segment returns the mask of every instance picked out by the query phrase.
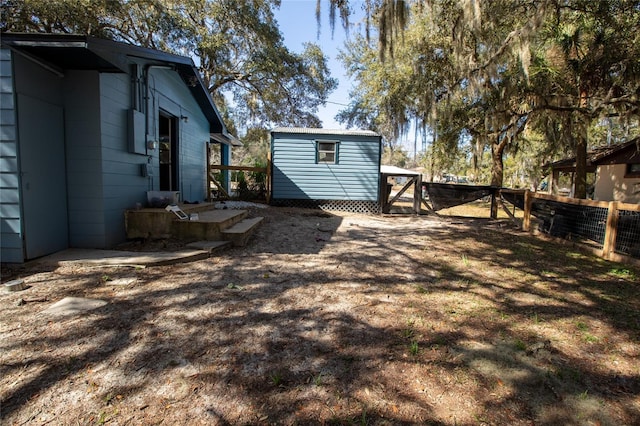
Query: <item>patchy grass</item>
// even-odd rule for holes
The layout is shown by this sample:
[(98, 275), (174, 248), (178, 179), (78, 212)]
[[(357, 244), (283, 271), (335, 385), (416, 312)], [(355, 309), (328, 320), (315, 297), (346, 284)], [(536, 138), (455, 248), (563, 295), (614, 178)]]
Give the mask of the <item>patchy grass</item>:
[[(212, 258), (188, 264), (144, 269), (35, 264), (3, 270), (3, 280), (21, 276), (30, 287), (22, 292), (0, 294), (0, 352), (0, 414), (3, 424), (361, 424), (521, 425), (544, 424), (613, 425), (636, 423), (640, 415), (640, 296), (637, 268), (615, 264), (519, 232), (507, 221), (445, 217), (332, 215), (292, 209), (261, 209), (265, 222), (247, 248), (230, 250)], [(106, 306), (79, 316), (58, 317), (45, 313), (46, 307), (68, 295), (109, 301)], [(319, 228), (332, 230), (329, 237), (317, 238)]]

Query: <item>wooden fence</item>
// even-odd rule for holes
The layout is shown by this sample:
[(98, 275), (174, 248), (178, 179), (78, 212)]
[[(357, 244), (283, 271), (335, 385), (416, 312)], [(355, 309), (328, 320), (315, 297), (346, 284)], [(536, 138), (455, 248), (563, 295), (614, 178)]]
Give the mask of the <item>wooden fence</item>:
[(268, 204), (270, 202), (271, 192), (271, 171), (270, 163), (269, 159), (267, 167), (232, 166), (224, 165), (208, 165), (207, 178), (208, 183), (207, 186), (209, 193), (209, 197), (211, 200), (211, 188), (214, 187), (223, 198), (233, 198), (227, 191), (224, 184), (218, 181), (216, 174), (220, 171), (236, 171), (254, 173), (265, 173), (265, 199)]
[[(589, 227), (594, 236), (592, 239), (598, 247), (593, 251), (605, 259), (621, 262), (631, 262), (640, 265), (640, 205), (613, 201), (609, 202), (570, 198), (542, 193), (537, 193), (526, 190), (516, 190), (502, 189), (499, 194), (502, 200), (507, 200), (515, 206), (523, 209), (524, 213), (522, 224), (523, 230), (530, 232), (540, 232), (540, 229), (534, 229), (532, 217), (538, 215), (550, 220), (551, 224), (546, 231), (550, 236), (554, 220), (554, 216), (561, 217), (555, 210), (569, 211), (574, 210), (580, 213), (573, 216), (566, 216), (565, 220), (570, 220), (570, 228), (579, 230)], [(621, 228), (624, 232), (624, 241), (621, 240)], [(544, 213), (540, 206), (544, 206), (548, 210)]]

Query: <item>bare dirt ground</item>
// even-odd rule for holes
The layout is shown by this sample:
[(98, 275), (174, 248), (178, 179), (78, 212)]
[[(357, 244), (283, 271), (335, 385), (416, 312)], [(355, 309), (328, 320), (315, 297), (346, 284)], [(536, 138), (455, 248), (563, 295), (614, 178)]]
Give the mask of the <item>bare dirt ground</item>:
[[(639, 271), (521, 233), (508, 222), (451, 217), (415, 216), (382, 217), (270, 208), (251, 213), (267, 218), (246, 248), (228, 250), (209, 259), (186, 264), (150, 268), (31, 265), (3, 270), (3, 280), (19, 276), (30, 286), (26, 291), (0, 294), (0, 418), (2, 424), (182, 424), (235, 425), (239, 424), (498, 425), (625, 425), (640, 424), (640, 300)], [(46, 307), (68, 295), (106, 300), (107, 305), (81, 315), (59, 317), (45, 312)]]

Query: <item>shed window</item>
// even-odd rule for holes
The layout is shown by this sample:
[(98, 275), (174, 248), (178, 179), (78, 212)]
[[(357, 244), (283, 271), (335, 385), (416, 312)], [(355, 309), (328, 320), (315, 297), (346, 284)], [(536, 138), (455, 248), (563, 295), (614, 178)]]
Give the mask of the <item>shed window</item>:
[(333, 164), (337, 164), (338, 154), (338, 142), (334, 141), (317, 141), (317, 162), (320, 163)]
[(625, 177), (631, 177), (635, 178), (636, 177), (640, 177), (640, 163), (636, 164), (627, 164), (627, 168), (626, 172)]

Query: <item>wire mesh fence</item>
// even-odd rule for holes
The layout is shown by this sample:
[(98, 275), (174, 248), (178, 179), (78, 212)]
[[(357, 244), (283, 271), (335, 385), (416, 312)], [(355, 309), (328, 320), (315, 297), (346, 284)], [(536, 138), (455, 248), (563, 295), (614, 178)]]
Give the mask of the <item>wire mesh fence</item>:
[(607, 208), (570, 204), (557, 201), (542, 199), (534, 199), (531, 209), (531, 214), (540, 219), (539, 230), (549, 235), (570, 240), (589, 240), (596, 243), (601, 249), (604, 245), (608, 212)]
[(615, 202), (602, 202), (586, 200), (578, 200), (544, 194), (534, 193), (522, 190), (514, 190), (502, 189), (500, 195), (502, 200), (524, 211), (525, 222), (522, 227), (528, 228), (526, 217), (530, 215), (538, 219), (537, 231), (555, 237), (581, 242), (586, 242), (590, 245), (602, 250), (602, 257), (613, 259), (617, 255), (622, 255), (640, 259), (640, 205)]
[(625, 210), (624, 208), (618, 210), (617, 229), (617, 235), (615, 247), (615, 251), (618, 253), (628, 255), (636, 258), (640, 258), (640, 211)]

